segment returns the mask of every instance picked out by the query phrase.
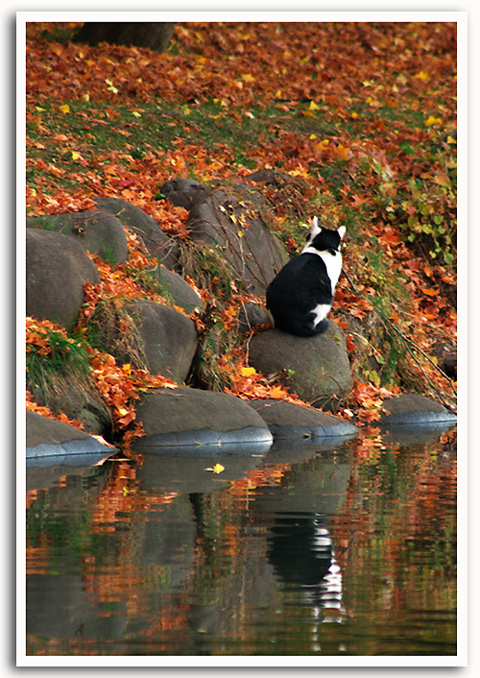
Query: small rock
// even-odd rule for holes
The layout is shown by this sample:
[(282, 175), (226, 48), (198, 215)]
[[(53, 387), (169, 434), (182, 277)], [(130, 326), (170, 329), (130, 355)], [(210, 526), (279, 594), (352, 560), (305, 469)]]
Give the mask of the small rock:
[(26, 283), (27, 315), (39, 319), (48, 319), (65, 327), (68, 331), (72, 330), (77, 321), (80, 309), (84, 301), (84, 285), (87, 281), (96, 285), (100, 280), (97, 269), (81, 245), (72, 238), (60, 233), (26, 228)]
[(276, 329), (269, 329), (252, 337), (250, 344), (249, 363), (265, 376), (288, 372), (289, 376), (287, 384), (289, 391), (297, 395), (304, 401), (318, 407), (328, 407), (349, 392), (351, 381), (350, 369), (344, 333), (336, 323), (329, 321), (329, 328), (324, 334), (308, 337), (298, 337)]
[(287, 438), (306, 440), (316, 440), (328, 437), (339, 437), (355, 435), (358, 431), (357, 427), (337, 417), (325, 413), (315, 408), (309, 408), (282, 400), (266, 399), (249, 400), (248, 404), (262, 417), (268, 426), (275, 440)]
[(178, 268), (178, 259), (179, 251), (176, 242), (165, 234), (155, 219), (136, 206), (118, 198), (102, 197), (96, 197), (94, 200), (98, 206), (99, 210), (110, 213), (117, 218), (120, 223), (138, 235), (140, 239), (149, 253), (170, 269), (174, 269)]
[(273, 322), (272, 316), (268, 310), (262, 306), (252, 303), (247, 303), (240, 308), (237, 320), (237, 329), (240, 334), (244, 334), (249, 331), (260, 325)]
[(452, 424), (456, 422), (456, 416), (444, 407), (436, 402), (424, 396), (413, 394), (406, 394), (383, 401), (383, 407), (388, 413), (381, 416), (381, 424), (388, 425), (406, 424), (410, 425), (423, 424), (434, 424), (441, 423)]
[(228, 452), (235, 452), (236, 445), (243, 450), (245, 445), (260, 446), (262, 452), (267, 451), (272, 443), (272, 436), (264, 421), (246, 402), (232, 395), (216, 392), (181, 387), (176, 389), (156, 389), (142, 394), (136, 407), (137, 419), (142, 422), (146, 435), (134, 443), (135, 449), (143, 452), (172, 447), (197, 447), (201, 456), (205, 450), (205, 446), (214, 446), (220, 452), (224, 446), (228, 446)]
[(202, 202), (212, 193), (212, 189), (193, 180), (182, 178), (175, 178), (166, 182), (161, 188), (161, 192), (173, 205), (180, 206), (190, 211), (197, 202)]
[(197, 333), (193, 321), (177, 311), (164, 305), (150, 301), (140, 299), (125, 303), (125, 309), (134, 320), (141, 344), (141, 348), (145, 357), (147, 369), (153, 374), (159, 374), (181, 384), (187, 377), (197, 345)]
[(156, 274), (158, 280), (161, 287), (164, 287), (167, 294), (173, 301), (176, 305), (181, 307), (187, 313), (192, 313), (197, 308), (204, 309), (204, 303), (199, 295), (186, 281), (181, 275), (162, 266), (157, 269)]

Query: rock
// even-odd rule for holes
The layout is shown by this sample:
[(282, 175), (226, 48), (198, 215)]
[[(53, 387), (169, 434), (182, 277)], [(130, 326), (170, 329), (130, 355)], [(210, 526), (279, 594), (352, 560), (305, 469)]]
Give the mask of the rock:
[(181, 307), (185, 312), (190, 314), (197, 308), (204, 309), (204, 304), (200, 296), (186, 281), (181, 275), (162, 266), (157, 269), (156, 274), (160, 287), (165, 289), (167, 297), (170, 297), (176, 305)]
[(73, 373), (63, 374), (52, 371), (41, 384), (34, 383), (30, 370), (27, 374), (27, 387), (36, 403), (42, 406), (47, 406), (55, 414), (64, 413), (71, 419), (79, 420), (90, 434), (109, 435), (112, 431), (113, 423), (110, 411), (89, 375), (82, 375)]
[(174, 309), (151, 301), (139, 299), (126, 303), (124, 307), (127, 312), (134, 321), (147, 369), (153, 374), (160, 374), (178, 383), (182, 383), (188, 375), (191, 363), (197, 347), (197, 334), (194, 322)]
[(218, 188), (200, 202), (196, 202), (190, 212), (188, 222), (191, 240), (203, 242), (218, 252), (233, 276), (247, 290), (255, 294), (265, 294), (268, 285), (287, 260), (285, 249), (279, 239), (272, 234), (252, 206), (238, 200), (234, 194)]
[(247, 303), (240, 308), (237, 320), (237, 329), (239, 334), (245, 334), (259, 325), (273, 322), (272, 316), (268, 310), (262, 306), (252, 303)]
[(26, 449), (27, 463), (38, 465), (47, 465), (51, 463), (68, 465), (73, 464), (80, 465), (86, 462), (92, 465), (96, 463), (101, 459), (115, 453), (116, 449), (100, 442), (96, 439), (84, 432), (64, 423), (44, 417), (32, 411), (26, 411)]
[(414, 394), (405, 394), (383, 401), (383, 408), (388, 412), (382, 415), (381, 422), (384, 425), (407, 425), (444, 424), (451, 425), (455, 423), (457, 419), (456, 416), (441, 405), (426, 397)]
[(175, 178), (166, 182), (161, 188), (161, 192), (173, 205), (180, 206), (190, 211), (197, 202), (202, 202), (212, 193), (212, 189), (193, 180), (182, 178)]
[(309, 408), (282, 400), (266, 399), (249, 400), (248, 404), (261, 416), (268, 426), (275, 440), (287, 438), (306, 440), (316, 440), (328, 437), (339, 437), (355, 435), (358, 431), (357, 427), (337, 417), (325, 413), (314, 408)]
[(48, 319), (65, 327), (68, 331), (72, 330), (77, 320), (80, 309), (84, 301), (84, 285), (87, 281), (93, 284), (99, 283), (100, 279), (96, 268), (81, 245), (72, 238), (59, 233), (28, 228), (26, 232), (26, 283), (27, 315), (40, 319)]
[(311, 206), (310, 201), (313, 196), (314, 192), (311, 185), (304, 179), (300, 177), (295, 177), (289, 174), (276, 169), (261, 169), (247, 176), (250, 181), (252, 181), (267, 188), (265, 194), (271, 205), (276, 211), (281, 206), (282, 211), (304, 218)]
[(298, 337), (276, 329), (270, 329), (253, 336), (250, 343), (249, 363), (265, 376), (289, 372), (287, 384), (289, 391), (297, 395), (303, 400), (317, 407), (329, 407), (349, 392), (351, 381), (350, 368), (343, 330), (335, 323), (329, 320), (329, 328), (324, 334), (311, 337)]
[(97, 211), (84, 211), (80, 212), (55, 215), (27, 217), (27, 227), (60, 232), (75, 239), (84, 249), (92, 254), (96, 254), (103, 260), (111, 264), (124, 263), (128, 257), (127, 239), (122, 224), (113, 216), (105, 212)]
[(94, 200), (100, 210), (111, 214), (116, 217), (121, 224), (138, 235), (148, 252), (155, 257), (168, 268), (175, 269), (178, 267), (178, 245), (162, 231), (158, 223), (152, 217), (136, 206), (117, 198), (103, 197), (96, 197)]
[(206, 446), (215, 448), (217, 454), (225, 450), (223, 446), (228, 446), (228, 453), (245, 452), (245, 446), (252, 448), (260, 447), (259, 452), (267, 452), (272, 442), (272, 435), (263, 420), (246, 402), (234, 396), (218, 392), (197, 390), (185, 387), (174, 389), (156, 389), (142, 394), (139, 402), (136, 407), (137, 419), (142, 422), (146, 436), (133, 444), (137, 451), (150, 452), (167, 448), (181, 448), (190, 447), (197, 448), (200, 456), (204, 456)]

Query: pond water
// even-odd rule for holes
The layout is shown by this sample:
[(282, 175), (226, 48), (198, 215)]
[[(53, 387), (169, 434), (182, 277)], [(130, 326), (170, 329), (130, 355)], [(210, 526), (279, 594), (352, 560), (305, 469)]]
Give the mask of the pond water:
[(141, 464), (119, 458), (91, 468), (27, 468), (27, 655), (74, 656), (298, 656), (450, 656), (456, 654), (456, 442), (454, 432), (400, 437), (367, 435), (331, 446), (273, 447), (265, 456), (214, 453), (146, 455)]

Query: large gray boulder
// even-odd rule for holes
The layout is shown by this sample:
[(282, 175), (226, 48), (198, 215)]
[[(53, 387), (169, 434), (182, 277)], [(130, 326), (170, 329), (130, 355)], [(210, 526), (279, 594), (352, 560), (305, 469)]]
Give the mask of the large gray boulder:
[(48, 319), (65, 327), (68, 331), (72, 330), (77, 321), (80, 309), (84, 301), (84, 286), (87, 281), (95, 285), (100, 282), (98, 271), (81, 245), (72, 238), (60, 233), (26, 228), (26, 315), (41, 319)]
[(287, 374), (289, 391), (297, 395), (303, 400), (317, 407), (330, 407), (349, 392), (351, 381), (350, 368), (344, 334), (337, 324), (331, 321), (326, 333), (312, 337), (300, 337), (289, 334), (277, 329), (270, 329), (253, 336), (250, 343), (249, 363), (265, 376)]
[(268, 285), (287, 260), (287, 256), (283, 244), (268, 228), (252, 205), (238, 199), (233, 192), (220, 189), (207, 194), (203, 200), (194, 203), (189, 215), (188, 223), (191, 239), (206, 244), (221, 256), (232, 275), (246, 290), (259, 295), (265, 294)]
[(50, 463), (71, 465), (72, 464), (83, 464), (85, 460), (93, 465), (100, 459), (115, 453), (117, 450), (99, 441), (85, 432), (56, 420), (50, 419), (31, 411), (26, 411), (26, 455), (28, 464), (46, 465)]
[(207, 446), (217, 448), (217, 452), (227, 447), (229, 452), (244, 451), (245, 445), (255, 447), (260, 446), (261, 451), (267, 451), (272, 442), (272, 436), (265, 422), (246, 402), (234, 396), (218, 392), (204, 391), (183, 387), (175, 389), (156, 389), (142, 394), (136, 406), (137, 420), (142, 422), (146, 436), (134, 443), (135, 449), (143, 452), (186, 447), (197, 448), (201, 456)]
[(149, 253), (156, 258), (167, 267), (173, 269), (178, 268), (178, 247), (174, 240), (169, 237), (162, 231), (160, 226), (155, 219), (136, 206), (118, 198), (104, 197), (97, 197), (93, 199), (97, 205), (99, 210), (106, 212), (116, 217), (120, 223), (138, 235), (139, 238)]
[(133, 320), (140, 345), (140, 349), (146, 361), (146, 366), (150, 373), (157, 374), (167, 377), (178, 383), (182, 383), (187, 377), (197, 346), (197, 333), (195, 323), (181, 313), (167, 306), (152, 301), (139, 299), (126, 303), (124, 308)]
[(27, 227), (60, 232), (75, 239), (84, 249), (92, 254), (96, 254), (103, 260), (111, 264), (124, 263), (128, 257), (128, 249), (126, 236), (122, 224), (113, 216), (105, 212), (88, 210), (86, 211), (53, 215), (27, 217)]
[(351, 437), (358, 432), (357, 427), (337, 417), (325, 413), (317, 409), (281, 400), (269, 399), (257, 399), (248, 401), (249, 405), (259, 414), (266, 423), (275, 439), (311, 440), (315, 441), (327, 438)]

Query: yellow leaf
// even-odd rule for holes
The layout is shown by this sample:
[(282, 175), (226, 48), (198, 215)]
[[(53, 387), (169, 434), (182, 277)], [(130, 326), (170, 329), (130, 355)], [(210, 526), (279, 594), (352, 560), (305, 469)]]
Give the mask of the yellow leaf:
[(434, 116), (430, 115), (425, 121), (425, 125), (427, 126), (431, 126), (435, 124), (441, 124), (442, 122), (442, 118), (435, 118)]
[(70, 112), (70, 108), (68, 104), (63, 104), (65, 105), (59, 106), (59, 109), (65, 114)]
[(357, 119), (358, 115), (354, 110), (351, 114), (351, 117), (355, 119), (356, 117)]
[(242, 74), (241, 76), (245, 82), (255, 82), (255, 77), (249, 73), (245, 74)]
[(132, 115), (135, 117), (141, 117), (141, 114), (137, 111), (132, 111)]
[(77, 159), (81, 158), (81, 156), (78, 152), (74, 151), (71, 151), (71, 155), (73, 160), (77, 160)]
[(225, 467), (218, 463), (211, 467), (205, 468), (205, 471), (210, 471), (214, 473), (218, 474), (224, 471), (225, 469)]
[(425, 81), (430, 79), (430, 76), (426, 73), (423, 71), (421, 71), (414, 76), (416, 79), (420, 79)]
[(278, 98), (282, 98), (282, 93), (281, 89), (278, 89), (275, 94), (275, 97)]
[(311, 134), (309, 138), (311, 140), (313, 140), (317, 138), (315, 134)]
[(447, 143), (450, 144), (455, 144), (458, 142), (455, 139), (450, 136), (447, 136)]
[(251, 376), (255, 374), (256, 374), (256, 372), (255, 368), (251, 367), (242, 367), (240, 371), (242, 376)]
[(81, 96), (82, 101), (88, 102), (90, 100), (90, 96), (89, 93), (86, 93)]
[(311, 101), (309, 106), (309, 110), (312, 111), (318, 110), (319, 108), (319, 106), (313, 101)]
[(316, 150), (323, 151), (327, 147), (329, 143), (329, 139), (324, 139), (315, 145)]

